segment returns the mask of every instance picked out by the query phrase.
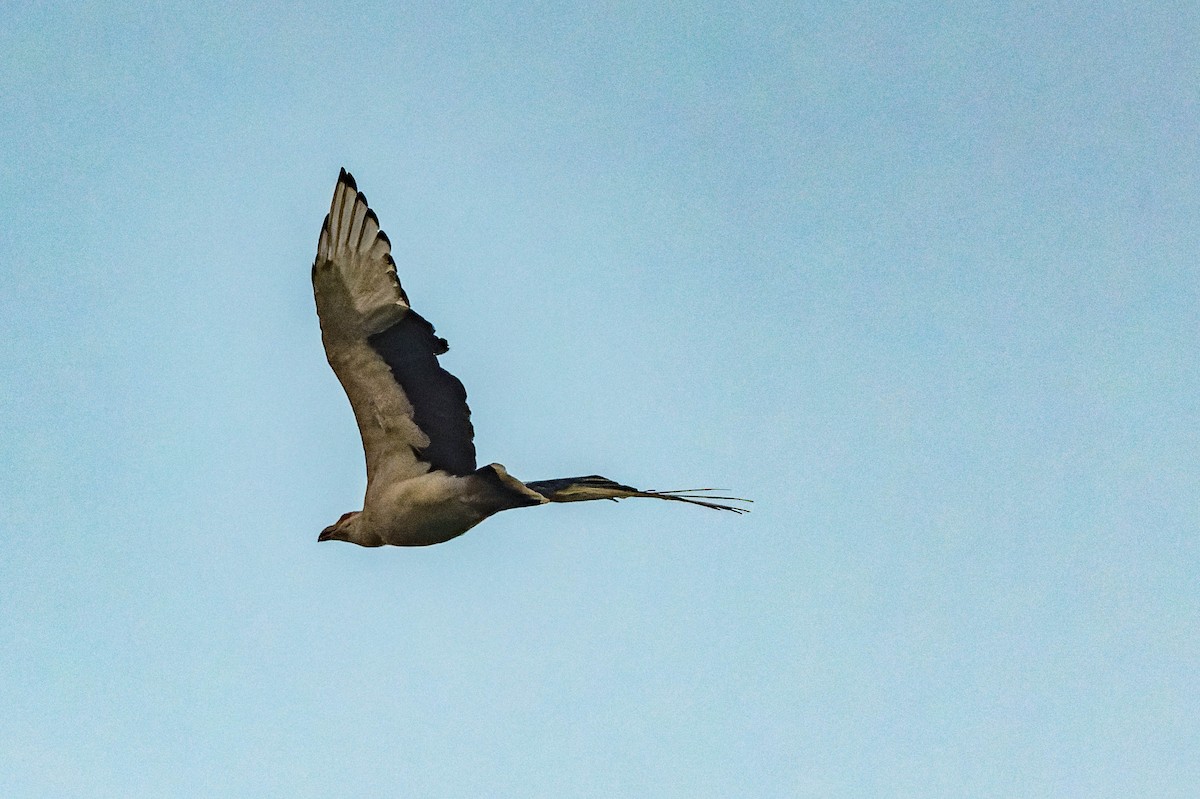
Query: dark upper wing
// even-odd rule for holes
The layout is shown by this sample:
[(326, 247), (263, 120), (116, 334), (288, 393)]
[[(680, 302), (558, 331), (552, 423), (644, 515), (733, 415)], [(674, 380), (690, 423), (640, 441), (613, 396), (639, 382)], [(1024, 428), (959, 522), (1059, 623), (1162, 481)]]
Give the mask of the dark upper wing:
[(430, 443), (420, 453), (420, 457), (436, 468), (455, 474), (468, 474), (476, 469), (472, 427), (464, 386), (456, 377), (441, 367), (436, 356), (448, 350), (446, 341), (436, 336), (433, 325), (411, 309), (401, 320), (384, 331), (368, 337), (368, 343), (386, 362), (395, 379), (413, 407), (413, 422), (430, 438)]
[(327, 357), (348, 395), (363, 439), (369, 481), (383, 474), (389, 480), (407, 479), (434, 469), (462, 475), (475, 469), (473, 432), (463, 384), (439, 365), (436, 357), (448, 350), (445, 340), (436, 336), (432, 325), (412, 310), (398, 280), (388, 240), (350, 174), (341, 171), (329, 213), (322, 228), (313, 269), (314, 294)]

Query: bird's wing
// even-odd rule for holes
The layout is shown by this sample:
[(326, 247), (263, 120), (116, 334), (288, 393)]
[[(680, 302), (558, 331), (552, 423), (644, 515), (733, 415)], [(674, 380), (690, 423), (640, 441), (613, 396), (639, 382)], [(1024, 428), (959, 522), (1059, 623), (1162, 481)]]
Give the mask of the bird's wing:
[(388, 239), (350, 174), (342, 170), (320, 236), (312, 272), (315, 300), (327, 358), (350, 400), (364, 444), (368, 481), (384, 475), (389, 481), (407, 479), (436, 469), (459, 475), (475, 471), (473, 432), (463, 384), (440, 366), (436, 357), (449, 349), (445, 340), (436, 336), (433, 326), (412, 309), (398, 279)]

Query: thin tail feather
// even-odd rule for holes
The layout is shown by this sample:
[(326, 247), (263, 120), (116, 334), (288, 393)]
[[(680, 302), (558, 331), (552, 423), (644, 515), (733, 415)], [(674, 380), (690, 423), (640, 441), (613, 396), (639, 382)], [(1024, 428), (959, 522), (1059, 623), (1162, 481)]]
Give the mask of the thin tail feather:
[(641, 497), (683, 502), (712, 509), (741, 513), (749, 512), (748, 508), (714, 502), (710, 500), (747, 503), (753, 501), (741, 498), (715, 495), (708, 493), (719, 489), (689, 489), (665, 491), (640, 490), (597, 475), (588, 476), (529, 482), (525, 485), (553, 502), (569, 502), (605, 499), (616, 500), (633, 497)]

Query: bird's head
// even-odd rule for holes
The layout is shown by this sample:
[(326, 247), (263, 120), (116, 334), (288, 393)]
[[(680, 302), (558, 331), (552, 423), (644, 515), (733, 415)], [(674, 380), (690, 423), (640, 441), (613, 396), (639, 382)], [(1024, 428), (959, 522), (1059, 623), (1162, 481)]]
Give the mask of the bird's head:
[(318, 542), (333, 540), (356, 542), (356, 536), (360, 511), (352, 511), (342, 515), (336, 523), (325, 528), (318, 537)]

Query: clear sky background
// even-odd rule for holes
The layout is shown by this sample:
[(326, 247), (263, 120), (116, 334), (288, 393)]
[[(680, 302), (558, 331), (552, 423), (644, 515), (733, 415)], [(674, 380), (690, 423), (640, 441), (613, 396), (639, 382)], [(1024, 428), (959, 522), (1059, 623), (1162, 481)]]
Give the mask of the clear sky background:
[[(1200, 781), (1200, 16), (1194, 3), (621, 3), (335, 4), (7, 2), (0, 27), (0, 419), (0, 794), (6, 797), (126, 796), (1191, 797)], [(656, 502), (590, 503), (500, 514), (454, 542), (420, 551), (316, 543), (318, 531), (361, 503), (364, 469), (351, 411), (322, 353), (308, 273), (339, 166), (353, 170), (392, 239), (407, 293), (453, 347), (443, 361), (468, 387), (480, 456), (528, 480), (596, 472), (648, 488), (727, 487), (757, 502), (745, 518)]]

